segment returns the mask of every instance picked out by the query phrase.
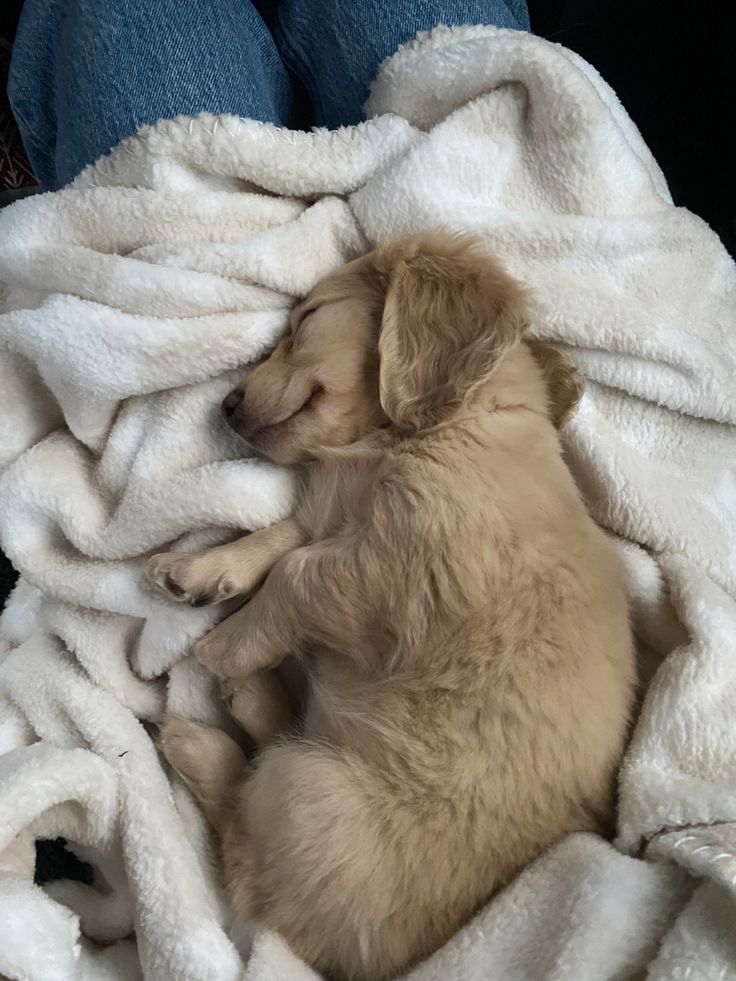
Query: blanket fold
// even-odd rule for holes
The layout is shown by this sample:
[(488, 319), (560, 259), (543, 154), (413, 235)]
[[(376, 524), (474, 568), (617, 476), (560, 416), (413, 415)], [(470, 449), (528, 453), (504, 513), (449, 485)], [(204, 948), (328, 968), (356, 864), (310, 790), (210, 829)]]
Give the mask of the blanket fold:
[[(736, 976), (736, 728), (736, 267), (703, 221), (673, 205), (663, 175), (616, 96), (589, 64), (558, 45), (518, 32), (468, 26), (422, 34), (381, 66), (363, 124), (334, 132), (297, 133), (224, 115), (162, 121), (127, 140), (61, 191), (22, 200), (0, 214), (0, 545), (22, 574), (0, 623), (0, 976), (27, 981), (94, 979), (177, 981), (297, 981), (317, 977), (274, 935), (230, 936), (210, 836), (187, 791), (163, 767), (151, 735), (165, 709), (231, 728), (212, 676), (191, 659), (192, 644), (213, 625), (218, 611), (172, 605), (149, 590), (141, 573), (147, 556), (164, 548), (199, 549), (270, 524), (291, 512), (294, 490), (291, 473), (251, 457), (219, 418), (218, 403), (240, 374), (276, 342), (294, 302), (330, 270), (393, 237), (442, 225), (476, 232), (532, 290), (532, 334), (569, 350), (587, 377), (586, 394), (565, 435), (567, 458), (596, 520), (616, 537), (630, 576), (633, 616), (648, 687), (621, 773), (616, 845), (589, 835), (572, 835), (531, 866), (440, 951), (406, 976), (414, 981), (590, 981), (646, 975), (655, 981)], [(62, 835), (95, 870), (93, 884), (33, 885), (34, 838)]]

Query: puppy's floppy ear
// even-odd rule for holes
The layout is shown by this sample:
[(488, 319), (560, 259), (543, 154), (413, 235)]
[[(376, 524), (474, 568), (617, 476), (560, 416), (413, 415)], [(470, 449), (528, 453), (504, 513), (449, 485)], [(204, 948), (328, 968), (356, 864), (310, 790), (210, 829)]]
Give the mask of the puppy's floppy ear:
[(386, 291), (379, 343), (380, 372), (379, 379), (380, 400), (387, 415), (401, 429), (420, 430), (438, 423), (448, 409), (461, 405), (476, 385), (488, 377), (505, 352), (518, 342), (526, 325), (525, 292), (484, 249), (473, 237), (437, 232), (387, 247), (375, 259)]
[(562, 429), (572, 416), (582, 396), (584, 389), (584, 378), (568, 355), (554, 348), (537, 341), (531, 341), (530, 347), (542, 370), (547, 388), (549, 413), (551, 420), (557, 429)]

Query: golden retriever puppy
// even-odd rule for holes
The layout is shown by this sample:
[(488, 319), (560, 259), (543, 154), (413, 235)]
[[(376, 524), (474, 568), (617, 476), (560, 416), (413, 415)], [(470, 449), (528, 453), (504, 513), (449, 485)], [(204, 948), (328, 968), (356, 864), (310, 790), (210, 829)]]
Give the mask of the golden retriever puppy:
[[(393, 976), (434, 951), (524, 866), (566, 833), (602, 828), (611, 816), (616, 772), (626, 737), (633, 680), (632, 644), (622, 572), (610, 541), (591, 519), (563, 459), (557, 430), (580, 396), (579, 378), (564, 355), (525, 341), (526, 293), (474, 239), (438, 231), (379, 249), (326, 277), (293, 312), (289, 334), (222, 404), (229, 422), (258, 452), (280, 463), (301, 465), (303, 487), (295, 516), (233, 543), (197, 555), (167, 554), (151, 560), (150, 578), (174, 600), (213, 603), (261, 588), (199, 643), (195, 653), (233, 689), (233, 712), (263, 749), (252, 768), (226, 734), (172, 715), (163, 729), (162, 750), (192, 789), (221, 838), (227, 888), (236, 920), (255, 919), (281, 933), (295, 952), (329, 977), (371, 981)], [(299, 658), (309, 686), (298, 723), (291, 723), (291, 706), (277, 666), (290, 654)]]

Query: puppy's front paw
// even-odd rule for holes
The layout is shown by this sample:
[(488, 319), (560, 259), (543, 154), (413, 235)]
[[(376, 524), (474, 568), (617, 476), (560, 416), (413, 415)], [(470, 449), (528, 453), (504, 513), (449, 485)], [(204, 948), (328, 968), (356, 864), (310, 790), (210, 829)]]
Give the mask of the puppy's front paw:
[(170, 552), (154, 556), (147, 562), (146, 573), (150, 582), (170, 599), (196, 607), (221, 602), (237, 594), (238, 590), (235, 583), (222, 569), (221, 565), (206, 552), (193, 554)]
[(241, 632), (230, 628), (226, 619), (197, 642), (194, 649), (195, 656), (199, 662), (210, 670), (221, 679), (246, 677), (253, 670), (249, 667), (246, 646)]
[(265, 636), (258, 624), (258, 618), (251, 615), (251, 604), (246, 604), (215, 627), (196, 644), (194, 651), (197, 660), (222, 679), (244, 679), (263, 668), (271, 668), (282, 661), (287, 652), (277, 646), (272, 637)]

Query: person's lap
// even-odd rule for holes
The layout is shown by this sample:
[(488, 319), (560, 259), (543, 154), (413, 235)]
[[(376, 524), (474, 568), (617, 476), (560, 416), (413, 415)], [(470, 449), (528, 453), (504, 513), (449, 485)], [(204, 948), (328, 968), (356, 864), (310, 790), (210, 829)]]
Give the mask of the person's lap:
[[(26, 0), (14, 46), (9, 86), (12, 105), (35, 173), (44, 187), (59, 188), (144, 123), (205, 111), (236, 114), (291, 127), (322, 125), (332, 128), (357, 122), (371, 82), (381, 62), (419, 31), (443, 24), (485, 24), (529, 30), (526, 0), (366, 0), (352, 3), (341, 0), (259, 0), (260, 13), (248, 0), (45, 0)], [(305, 108), (301, 92), (306, 91), (309, 107)]]

